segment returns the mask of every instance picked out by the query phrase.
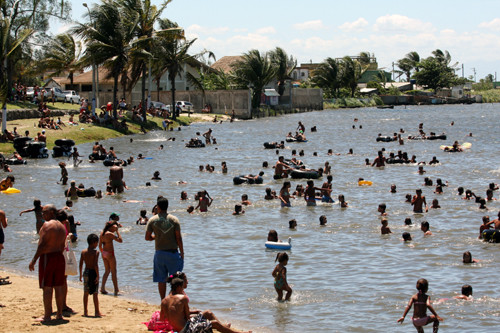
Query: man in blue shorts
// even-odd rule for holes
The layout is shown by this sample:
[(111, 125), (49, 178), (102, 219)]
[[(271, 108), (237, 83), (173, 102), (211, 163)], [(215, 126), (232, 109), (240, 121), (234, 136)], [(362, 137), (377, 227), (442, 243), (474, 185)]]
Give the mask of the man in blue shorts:
[(157, 202), (158, 214), (149, 219), (146, 229), (145, 239), (148, 241), (155, 241), (155, 249), (154, 264), (153, 281), (158, 283), (158, 290), (162, 301), (166, 296), (166, 285), (168, 276), (183, 270), (184, 260), (184, 253), (180, 225), (178, 218), (167, 213), (169, 203), (167, 198), (161, 197)]

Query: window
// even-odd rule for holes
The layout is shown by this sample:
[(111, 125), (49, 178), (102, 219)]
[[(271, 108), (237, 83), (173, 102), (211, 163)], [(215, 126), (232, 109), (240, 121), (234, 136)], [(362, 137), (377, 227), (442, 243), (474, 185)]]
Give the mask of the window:
[(304, 77), (305, 75), (304, 71), (303, 73), (302, 71), (301, 76)]

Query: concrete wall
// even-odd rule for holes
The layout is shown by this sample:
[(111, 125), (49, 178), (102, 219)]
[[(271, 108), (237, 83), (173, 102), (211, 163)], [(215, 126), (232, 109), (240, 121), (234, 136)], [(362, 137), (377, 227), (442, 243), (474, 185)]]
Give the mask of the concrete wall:
[(303, 110), (323, 110), (323, 94), (322, 89), (310, 88), (303, 89), (299, 88), (293, 88), (292, 91), (292, 107), (296, 109)]

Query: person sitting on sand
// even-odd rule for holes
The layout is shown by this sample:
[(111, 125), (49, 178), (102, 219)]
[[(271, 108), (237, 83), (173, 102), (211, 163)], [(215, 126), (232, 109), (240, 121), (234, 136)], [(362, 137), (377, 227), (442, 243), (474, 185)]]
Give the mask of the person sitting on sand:
[(212, 328), (222, 333), (235, 333), (239, 332), (230, 327), (230, 324), (223, 325), (210, 310), (204, 311), (195, 316), (191, 317), (191, 312), (189, 306), (189, 299), (184, 293), (184, 281), (180, 278), (175, 278), (170, 281), (171, 289), (171, 293), (162, 300), (161, 305), (160, 320), (165, 320), (169, 322), (175, 332), (210, 332)]

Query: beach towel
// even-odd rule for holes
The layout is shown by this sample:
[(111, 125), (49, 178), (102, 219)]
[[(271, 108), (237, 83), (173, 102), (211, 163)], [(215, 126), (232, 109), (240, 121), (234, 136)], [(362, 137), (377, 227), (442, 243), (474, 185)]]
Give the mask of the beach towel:
[(174, 333), (173, 328), (169, 323), (168, 321), (161, 321), (160, 318), (160, 311), (155, 311), (152, 315), (151, 319), (147, 322), (143, 322), (147, 327), (149, 331), (154, 331), (154, 333)]

